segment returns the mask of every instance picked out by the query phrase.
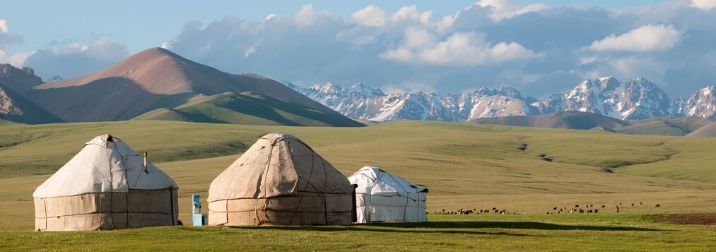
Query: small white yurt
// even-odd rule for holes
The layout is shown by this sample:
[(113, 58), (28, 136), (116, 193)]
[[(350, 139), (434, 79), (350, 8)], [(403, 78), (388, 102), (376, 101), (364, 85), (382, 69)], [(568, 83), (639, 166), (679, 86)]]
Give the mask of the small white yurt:
[(208, 201), (209, 205), (208, 224), (214, 226), (277, 225), (350, 225), (353, 207), (353, 189), (346, 177), (301, 140), (291, 135), (272, 133), (262, 137), (232, 164), (212, 181), (209, 190)]
[(151, 226), (176, 225), (178, 221), (177, 192), (178, 187), (172, 178), (150, 163), (121, 140), (110, 135), (102, 135), (95, 138), (85, 144), (84, 148), (54, 174), (37, 188), (33, 194), (35, 209), (35, 230), (40, 231), (68, 231), (118, 229)]
[(418, 222), (427, 221), (426, 206), (426, 196), (428, 189), (424, 187), (413, 184), (399, 177), (373, 166), (365, 166), (348, 178), (350, 183), (356, 185), (356, 205), (357, 223), (384, 222)]

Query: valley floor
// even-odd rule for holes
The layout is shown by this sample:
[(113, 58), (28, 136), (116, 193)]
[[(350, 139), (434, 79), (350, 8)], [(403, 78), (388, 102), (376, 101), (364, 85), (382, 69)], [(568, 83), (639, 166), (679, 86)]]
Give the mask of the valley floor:
[[(0, 125), (0, 190), (5, 194), (0, 199), (0, 250), (85, 250), (100, 249), (127, 250), (187, 249), (236, 250), (295, 249), (299, 250), (376, 249), (409, 250), (650, 250), (707, 250), (716, 244), (716, 225), (680, 225), (654, 221), (650, 214), (716, 213), (716, 139), (655, 136), (629, 136), (612, 133), (431, 122), (399, 122), (355, 128), (252, 126), (168, 122), (136, 121), (128, 122), (63, 124), (29, 126), (21, 125)], [(189, 224), (189, 195), (199, 192), (205, 200), (209, 183), (259, 137), (267, 132), (286, 132), (298, 136), (346, 175), (350, 175), (364, 165), (377, 165), (392, 173), (429, 188), (428, 200), (429, 222), (421, 224), (390, 224), (371, 226), (297, 228), (281, 227), (253, 228), (206, 228), (172, 227), (101, 232), (33, 233), (33, 210), (32, 191), (79, 150), (84, 142), (99, 134), (111, 133), (122, 139), (139, 152), (148, 151), (154, 163), (175, 179), (180, 188), (180, 219)], [(463, 209), (493, 209), (505, 210), (506, 214), (455, 215), (435, 214)], [(598, 213), (569, 214), (567, 209), (598, 210)]]

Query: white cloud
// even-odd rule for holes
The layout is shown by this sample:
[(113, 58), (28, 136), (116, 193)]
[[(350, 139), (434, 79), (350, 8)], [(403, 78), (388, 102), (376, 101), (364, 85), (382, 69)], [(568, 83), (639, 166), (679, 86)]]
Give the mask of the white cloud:
[(692, 0), (691, 3), (692, 6), (701, 9), (706, 10), (710, 10), (716, 7), (716, 0)]
[(351, 15), (352, 20), (358, 24), (366, 26), (383, 26), (386, 21), (386, 15), (384, 11), (378, 7), (374, 5), (370, 5), (358, 11), (357, 11)]
[(506, 43), (502, 42), (492, 45), (483, 41), (474, 33), (454, 33), (445, 40), (435, 43), (431, 39), (425, 38), (423, 32), (415, 30), (406, 30), (406, 38), (402, 47), (387, 51), (379, 56), (385, 59), (399, 61), (407, 63), (412, 63), (436, 65), (451, 66), (462, 66), (493, 65), (508, 61), (521, 59), (526, 60), (534, 58), (538, 56), (537, 54), (517, 43)]
[[(417, 82), (432, 85), (440, 92), (453, 92), (469, 88), (476, 83), (491, 85), (513, 85), (531, 95), (560, 91), (585, 76), (640, 74), (656, 81), (663, 76), (665, 86), (687, 85), (689, 90), (700, 83), (716, 81), (716, 74), (706, 68), (712, 65), (707, 52), (713, 51), (713, 39), (716, 35), (714, 8), (707, 12), (690, 6), (691, 0), (676, 0), (684, 2), (631, 8), (627, 11), (598, 8), (580, 8), (566, 7), (547, 11), (544, 5), (518, 5), (502, 0), (484, 0), (444, 17), (432, 18), (430, 10), (420, 10), (413, 6), (407, 6), (389, 14), (375, 6), (368, 6), (342, 17), (315, 10), (308, 4), (289, 17), (268, 16), (264, 19), (226, 18), (202, 25), (187, 25), (170, 43), (174, 51), (193, 60), (233, 73), (252, 72), (283, 80), (307, 83), (329, 80), (341, 83), (364, 82), (372, 86)], [(667, 91), (677, 91), (686, 88), (673, 88)]]
[(126, 57), (128, 53), (126, 46), (106, 38), (100, 38), (85, 42), (74, 42), (65, 44), (61, 44), (48, 48), (37, 50), (27, 56), (24, 65), (34, 68), (36, 73), (41, 77), (47, 79), (56, 76), (61, 76), (65, 78), (73, 77), (99, 70), (112, 64)]
[(432, 11), (426, 11), (422, 12), (418, 11), (416, 5), (406, 6), (402, 7), (392, 15), (391, 19), (396, 22), (405, 21), (416, 21), (422, 24), (427, 24), (432, 16)]
[(7, 21), (2, 19), (0, 19), (0, 32), (5, 33), (9, 32), (8, 31)]
[(306, 27), (314, 24), (315, 21), (317, 17), (317, 13), (313, 9), (312, 5), (308, 4), (306, 5), (305, 5), (296, 13), (295, 17), (296, 25), (299, 27)]
[(434, 43), (434, 37), (427, 29), (411, 27), (406, 29), (405, 34), (405, 45), (409, 48), (418, 48), (428, 46)]
[(547, 5), (541, 4), (531, 4), (524, 7), (514, 4), (509, 0), (482, 0), (476, 3), (479, 6), (485, 8), (491, 8), (492, 10), (490, 17), (493, 21), (499, 21), (521, 15), (532, 12), (539, 12), (548, 9)]
[(670, 26), (656, 25), (646, 25), (634, 29), (628, 32), (618, 35), (612, 34), (601, 40), (595, 41), (588, 48), (595, 51), (625, 51), (638, 52), (663, 51), (671, 49), (681, 40), (682, 32)]
[(443, 31), (449, 29), (453, 25), (455, 18), (452, 16), (443, 16), (445, 17), (441, 18), (439, 22), (437, 22), (436, 27), (437, 30), (439, 31)]
[(33, 52), (25, 52), (13, 53), (11, 54), (6, 52), (1, 49), (0, 50), (0, 63), (8, 63), (14, 66), (18, 67), (23, 66), (26, 60), (29, 56), (33, 54)]

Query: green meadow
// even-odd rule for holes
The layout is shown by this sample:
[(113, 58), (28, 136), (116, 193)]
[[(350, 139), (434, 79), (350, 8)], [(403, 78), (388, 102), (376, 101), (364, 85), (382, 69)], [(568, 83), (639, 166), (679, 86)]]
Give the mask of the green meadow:
[[(35, 125), (0, 124), (0, 190), (5, 194), (0, 199), (0, 250), (143, 250), (147, 251), (187, 249), (234, 250), (335, 250), (344, 249), (367, 250), (553, 250), (560, 251), (607, 250), (642, 251), (665, 250), (711, 250), (716, 244), (716, 226), (712, 224), (676, 224), (663, 220), (675, 214), (696, 214), (708, 220), (716, 217), (716, 138), (689, 138), (665, 136), (637, 136), (604, 132), (530, 128), (462, 123), (422, 122), (405, 121), (354, 128), (263, 126), (193, 123), (138, 120), (140, 121)], [(166, 227), (94, 232), (34, 232), (32, 191), (83, 147), (84, 142), (99, 134), (110, 133), (125, 141), (138, 152), (150, 152), (150, 160), (174, 178), (180, 188), (180, 219), (190, 225), (190, 194), (199, 193), (205, 199), (209, 183), (259, 137), (270, 132), (282, 132), (297, 135), (347, 176), (365, 165), (376, 165), (392, 173), (429, 188), (428, 203), (429, 223), (361, 225), (346, 227), (272, 227), (218, 228)], [(450, 215), (441, 213), (465, 209), (494, 209), (504, 210), (505, 214)], [(556, 209), (574, 209), (577, 204), (579, 209), (597, 209), (598, 213), (557, 213)]]

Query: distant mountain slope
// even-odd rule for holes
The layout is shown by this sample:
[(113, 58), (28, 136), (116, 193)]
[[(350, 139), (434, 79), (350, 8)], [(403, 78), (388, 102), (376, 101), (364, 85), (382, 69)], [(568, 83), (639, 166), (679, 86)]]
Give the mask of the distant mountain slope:
[(703, 127), (698, 129), (687, 135), (687, 137), (716, 137), (716, 122), (713, 122)]
[(523, 97), (515, 88), (505, 87), (498, 89), (481, 88), (457, 94), (441, 94), (405, 91), (386, 93), (376, 88), (371, 88), (359, 83), (348, 87), (343, 87), (329, 82), (317, 84), (306, 88), (290, 84), (288, 86), (309, 97), (351, 118), (370, 121), (415, 120), (468, 121), (480, 118), (515, 116), (525, 116), (570, 111), (589, 112), (624, 120), (642, 120), (647, 119), (689, 116), (716, 119), (716, 100), (713, 86), (703, 88), (687, 99), (679, 98), (673, 100), (658, 86), (642, 77), (633, 78), (623, 83), (612, 77), (603, 77), (592, 80), (581, 81), (565, 92), (551, 95), (542, 99)]
[(326, 113), (303, 105), (287, 103), (264, 95), (248, 92), (237, 94), (227, 92), (206, 97), (197, 97), (188, 103), (171, 109), (163, 108), (148, 112), (134, 119), (139, 120), (160, 120), (183, 121), (213, 123), (225, 123), (271, 125), (314, 126), (361, 126), (361, 124), (335, 113)]
[(610, 130), (622, 127), (629, 124), (628, 122), (601, 115), (593, 113), (569, 111), (571, 112), (561, 112), (541, 115), (529, 116), (513, 116), (505, 117), (483, 118), (472, 120), (474, 122), (484, 124), (494, 124), (518, 126), (529, 127), (552, 128), (580, 129), (584, 130), (588, 129), (599, 128)]
[(48, 123), (61, 122), (62, 120), (53, 115), (11, 90), (0, 84), (0, 119), (14, 122), (34, 124), (43, 123)]
[(0, 85), (21, 95), (24, 95), (32, 89), (33, 87), (42, 83), (41, 79), (35, 75), (33, 69), (28, 67), (17, 68), (9, 64), (0, 64)]
[(667, 135), (684, 136), (712, 122), (711, 121), (703, 118), (695, 117), (684, 117), (680, 118), (658, 119), (653, 119), (638, 121), (634, 121), (630, 122), (631, 125), (614, 130), (617, 132), (629, 134)]
[[(146, 112), (161, 108), (173, 108), (183, 104), (195, 97), (209, 96), (226, 92), (240, 93), (248, 91), (291, 104), (295, 104), (310, 108), (332, 117), (343, 117), (340, 114), (316, 102), (273, 80), (256, 75), (237, 75), (225, 73), (213, 68), (188, 60), (163, 48), (152, 48), (133, 55), (103, 70), (78, 78), (45, 83), (37, 86), (27, 93), (27, 97), (54, 114), (67, 121), (89, 121), (122, 120), (130, 119)], [(345, 125), (356, 125), (347, 118), (341, 121), (351, 122)]]

